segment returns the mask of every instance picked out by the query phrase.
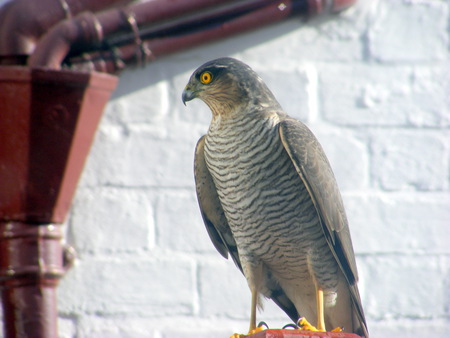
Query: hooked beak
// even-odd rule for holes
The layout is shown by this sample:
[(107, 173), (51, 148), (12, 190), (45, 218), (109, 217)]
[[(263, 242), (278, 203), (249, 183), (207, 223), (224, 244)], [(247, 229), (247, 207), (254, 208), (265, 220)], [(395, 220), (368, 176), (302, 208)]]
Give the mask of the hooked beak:
[(186, 86), (184, 90), (183, 89), (182, 98), (183, 104), (186, 105), (186, 102), (190, 101), (197, 97), (197, 95), (198, 91), (194, 91), (189, 88), (189, 86)]

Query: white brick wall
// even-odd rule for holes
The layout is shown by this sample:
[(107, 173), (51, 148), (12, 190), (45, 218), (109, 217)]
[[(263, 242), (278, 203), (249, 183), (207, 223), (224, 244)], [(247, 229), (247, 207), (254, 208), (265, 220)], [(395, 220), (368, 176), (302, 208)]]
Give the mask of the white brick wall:
[[(224, 260), (214, 249), (207, 236), (197, 207), (192, 170), (193, 153), (196, 141), (207, 129), (211, 113), (200, 100), (183, 107), (180, 95), (192, 71), (204, 61), (229, 54), (248, 63), (264, 78), (289, 113), (309, 124), (322, 143), (332, 163), (345, 200), (361, 277), (360, 287), (372, 337), (413, 337), (417, 331), (420, 336), (446, 337), (450, 336), (450, 194), (449, 9), (448, 1), (395, 0), (375, 1), (361, 0), (356, 6), (335, 19), (305, 23), (294, 20), (163, 59), (140, 69), (128, 70), (121, 75), (120, 84), (106, 110), (76, 196), (67, 228), (67, 240), (76, 247), (79, 257), (76, 266), (66, 275), (59, 288), (60, 329), (62, 337), (145, 337), (164, 338), (187, 337), (226, 337), (234, 331), (246, 331), (248, 323), (250, 296), (246, 283), (231, 261)], [(259, 317), (274, 327), (286, 323), (288, 318), (269, 301)]]
[[(60, 283), (59, 291), (60, 337), (90, 338), (133, 337), (173, 338), (182, 337), (226, 337), (233, 332), (247, 331), (250, 295), (245, 281), (232, 262), (224, 260), (215, 250), (206, 234), (196, 203), (192, 165), (195, 142), (207, 129), (211, 113), (200, 100), (183, 107), (180, 94), (193, 70), (207, 60), (227, 55), (239, 58), (259, 72), (290, 114), (306, 122), (316, 134), (327, 152), (341, 188), (348, 214), (360, 273), (360, 288), (372, 337), (450, 337), (450, 99), (449, 33), (450, 6), (447, 0), (360, 0), (357, 5), (332, 20), (314, 20), (306, 24), (295, 20), (165, 58), (141, 68), (125, 71), (104, 115), (79, 186), (67, 224), (67, 240), (78, 252), (77, 263)], [(265, 311), (258, 317), (277, 327), (289, 320), (272, 302), (267, 302)]]

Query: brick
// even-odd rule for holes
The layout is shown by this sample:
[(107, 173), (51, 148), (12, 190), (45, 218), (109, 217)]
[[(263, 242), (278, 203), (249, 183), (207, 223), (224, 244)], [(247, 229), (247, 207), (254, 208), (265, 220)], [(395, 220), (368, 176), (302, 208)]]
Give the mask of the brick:
[(384, 62), (445, 60), (448, 55), (448, 5), (443, 1), (409, 1), (395, 0), (391, 1), (379, 2), (379, 8), (374, 14), (372, 26), (369, 31), (370, 47), (370, 54), (375, 60)]
[(210, 253), (219, 255), (212, 243), (203, 222), (194, 189), (194, 185), (188, 190), (170, 190), (161, 192), (158, 197), (157, 207), (157, 235), (158, 233), (157, 243), (161, 248), (190, 253)]
[(154, 214), (149, 195), (146, 191), (106, 187), (98, 188), (79, 188), (71, 212), (70, 232), (71, 242), (79, 253), (100, 251), (113, 252), (142, 250), (150, 247), (154, 242), (154, 233), (155, 229)]
[(448, 71), (447, 66), (423, 67), (394, 66), (378, 65), (355, 64), (351, 65), (340, 65), (324, 66), (319, 68), (320, 111), (325, 120), (337, 125), (358, 126), (422, 126), (437, 127), (449, 125), (449, 113), (450, 105), (447, 93), (449, 88)]
[(437, 127), (446, 127), (450, 126), (450, 98), (448, 94), (450, 87), (450, 79), (449, 81), (450, 69), (446, 63), (442, 66), (430, 66), (426, 67), (418, 66), (414, 67), (411, 74), (411, 99), (414, 104), (409, 115), (409, 123), (414, 126)]
[(448, 178), (449, 166), (446, 147), (445, 145), (450, 135), (448, 132), (417, 132), (412, 130), (410, 131), (390, 131), (378, 132), (373, 138), (371, 149), (372, 154), (371, 163), (372, 179), (375, 185), (380, 187), (385, 190), (407, 190), (414, 189), (427, 191), (428, 190), (444, 190), (448, 183)]
[(315, 93), (317, 89), (315, 85), (315, 73), (313, 69), (302, 68), (298, 67), (293, 69), (286, 69), (285, 67), (275, 66), (268, 69), (266, 67), (259, 69), (258, 64), (253, 68), (261, 77), (269, 88), (274, 94), (278, 101), (286, 112), (291, 116), (305, 122), (309, 120), (313, 103), (309, 101), (316, 99), (311, 97), (311, 93)]
[(59, 308), (62, 313), (75, 314), (85, 313), (89, 314), (120, 315), (127, 314), (153, 316), (173, 316), (179, 314), (192, 314), (193, 308), (193, 268), (191, 263), (183, 259), (165, 260), (149, 260), (135, 255), (122, 260), (107, 258), (102, 259), (84, 256), (62, 281), (59, 290)]
[(155, 327), (149, 324), (149, 318), (121, 317), (85, 316), (81, 318), (79, 326), (79, 333), (76, 337), (85, 338), (159, 338), (155, 333)]
[(408, 194), (347, 195), (344, 200), (352, 234), (353, 244), (356, 253), (367, 254), (383, 254), (395, 252), (404, 253), (419, 253), (423, 252), (439, 254), (444, 253), (449, 254), (448, 238), (450, 238), (450, 230), (447, 223), (450, 218), (450, 196), (446, 194)]
[(361, 140), (349, 130), (340, 131), (330, 130), (320, 125), (314, 124), (311, 128), (322, 146), (329, 161), (339, 186), (341, 193), (348, 191), (354, 191), (368, 187), (369, 177), (369, 159), (367, 153), (368, 147), (365, 140)]
[(450, 330), (450, 322), (446, 319), (425, 320), (419, 319), (421, 320), (410, 318), (412, 319), (397, 319), (378, 321), (373, 321), (369, 322), (369, 332), (372, 337), (394, 337), (409, 338), (424, 337), (443, 338), (447, 338)]
[(62, 317), (58, 318), (58, 337), (61, 338), (71, 338), (76, 337), (76, 331), (77, 333), (76, 324), (77, 326), (76, 320), (69, 318), (60, 318)]
[(434, 255), (411, 255), (389, 254), (387, 255), (367, 256), (358, 258), (358, 266), (360, 273), (360, 289), (364, 305), (366, 316), (374, 320), (386, 320), (408, 318), (424, 319), (441, 318), (446, 315), (446, 309), (448, 298), (448, 292), (446, 286), (442, 283), (443, 277), (447, 279), (450, 265), (448, 259)]
[[(130, 125), (126, 128), (119, 125), (103, 125), (101, 129), (93, 148), (82, 179), (84, 185), (108, 185), (137, 187), (150, 186), (154, 187), (175, 186), (190, 186), (194, 183), (192, 171), (194, 150), (197, 140), (194, 136), (185, 142), (178, 142), (172, 139), (162, 138), (157, 128), (146, 125)], [(178, 134), (178, 130), (172, 130), (175, 139)], [(186, 132), (187, 128), (180, 130)]]
[(169, 111), (169, 85), (164, 76), (161, 69), (153, 65), (148, 67), (137, 69), (131, 69), (121, 74), (119, 83), (117, 88), (114, 92), (110, 101), (104, 113), (105, 117), (103, 122), (107, 123), (113, 122), (128, 123), (155, 123), (167, 118)]
[[(268, 64), (268, 59), (277, 61), (278, 65), (283, 65), (288, 69), (303, 61), (347, 62), (361, 60), (363, 56), (363, 42), (361, 30), (367, 25), (363, 18), (367, 18), (367, 10), (361, 6), (356, 10), (336, 16), (319, 19), (314, 24), (306, 25), (302, 24), (301, 20), (296, 19), (250, 33), (242, 51), (235, 56), (241, 59), (253, 63)], [(263, 42), (258, 44), (252, 41)], [(360, 31), (355, 26), (361, 27)]]
[(224, 315), (230, 318), (237, 319), (249, 319), (251, 295), (245, 278), (231, 260), (225, 261), (223, 258), (219, 257), (212, 262), (201, 262), (199, 269), (199, 288), (200, 316), (209, 317), (220, 315)]
[[(218, 258), (211, 262), (210, 260), (201, 263), (199, 269), (199, 288), (200, 316), (208, 318), (215, 316), (224, 316), (227, 318), (249, 321), (250, 315), (250, 308), (251, 294), (246, 280), (244, 276), (232, 262)], [(270, 327), (281, 327), (291, 322), (288, 316), (271, 300), (266, 299), (262, 296), (262, 308), (258, 310), (257, 317), (257, 321), (266, 321)], [(245, 328), (247, 330), (247, 322)]]

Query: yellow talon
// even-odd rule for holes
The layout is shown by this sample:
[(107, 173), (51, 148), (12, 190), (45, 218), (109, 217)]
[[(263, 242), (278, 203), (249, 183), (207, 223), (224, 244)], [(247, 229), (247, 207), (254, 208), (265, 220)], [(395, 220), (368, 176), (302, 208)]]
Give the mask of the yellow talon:
[[(310, 331), (317, 332), (325, 332), (324, 330), (320, 330), (314, 326), (309, 323), (306, 319), (302, 317), (298, 320), (297, 325), (298, 326), (300, 330)], [(337, 327), (330, 331), (331, 332), (343, 332), (343, 330), (341, 327)]]
[(261, 331), (265, 330), (265, 327), (261, 325), (253, 329), (249, 330), (250, 331), (246, 334), (241, 334), (235, 333), (229, 338), (244, 338), (251, 335)]
[(262, 326), (259, 326), (254, 329), (249, 331), (247, 335), (255, 334), (256, 333), (264, 330), (266, 329)]
[[(299, 327), (299, 329), (307, 331), (319, 332), (321, 331), (307, 321), (306, 318), (303, 317), (298, 320), (297, 324)], [(323, 330), (322, 332), (324, 332)]]

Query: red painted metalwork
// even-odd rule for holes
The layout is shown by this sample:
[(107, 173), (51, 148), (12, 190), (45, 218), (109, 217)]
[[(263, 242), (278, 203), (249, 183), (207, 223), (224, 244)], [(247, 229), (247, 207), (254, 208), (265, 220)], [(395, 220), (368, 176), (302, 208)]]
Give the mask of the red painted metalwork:
[(57, 326), (56, 287), (59, 280), (64, 274), (62, 238), (61, 230), (59, 225), (36, 225), (20, 222), (0, 222), (0, 280), (2, 287), (2, 297), (5, 328), (5, 337), (58, 337)]
[(17, 67), (0, 67), (0, 106), (2, 110), (0, 117), (0, 181), (2, 185), (0, 192), (0, 219), (37, 223), (63, 223), (70, 205), (74, 191), (103, 109), (118, 80), (113, 76), (97, 73), (83, 73), (66, 70), (60, 71), (35, 68)]
[(83, 11), (90, 11), (95, 12), (116, 5), (124, 5), (132, 0), (41, 0), (37, 1), (23, 0), (14, 0), (3, 6), (0, 11), (0, 64), (9, 65), (25, 64), (27, 57), (34, 51), (36, 44), (41, 36), (50, 28), (61, 20), (69, 19)]
[(283, 329), (266, 329), (268, 330), (261, 331), (252, 335), (248, 336), (248, 338), (362, 338), (358, 335), (353, 333), (337, 332), (316, 332), (295, 330), (287, 329), (289, 330)]
[[(352, 5), (356, 0), (287, 0), (283, 1), (273, 0), (250, 0), (246, 1), (228, 0), (173, 0), (169, 2), (165, 0), (154, 0), (127, 6), (122, 9), (114, 9), (96, 14), (84, 13), (72, 20), (62, 22), (51, 29), (41, 40), (28, 62), (29, 66), (43, 66), (58, 69), (65, 59), (71, 67), (114, 73), (119, 72), (129, 64), (143, 64), (165, 55), (258, 28), (296, 15), (309, 17), (327, 13), (335, 13)], [(84, 53), (76, 53), (79, 45), (84, 47)]]
[(117, 83), (117, 78), (111, 75), (96, 73), (83, 73), (66, 70), (61, 71), (14, 66), (10, 67), (0, 67), (0, 106), (2, 110), (0, 116), (0, 181), (2, 185), (0, 192), (0, 277), (5, 327), (5, 337), (57, 337), (56, 285), (66, 269), (60, 224), (64, 221), (105, 104)]

